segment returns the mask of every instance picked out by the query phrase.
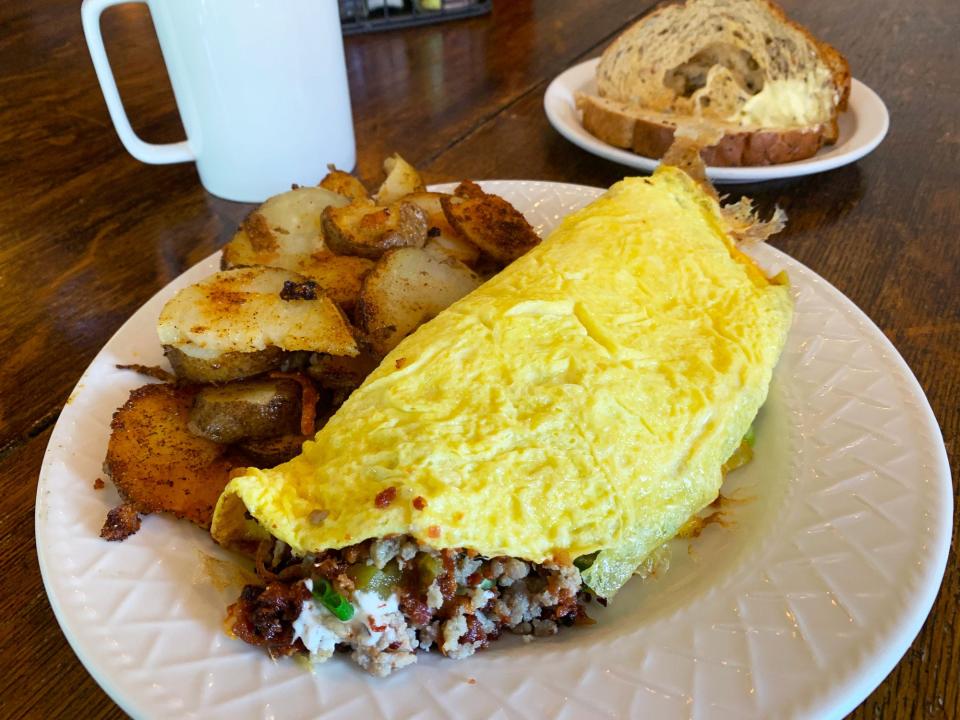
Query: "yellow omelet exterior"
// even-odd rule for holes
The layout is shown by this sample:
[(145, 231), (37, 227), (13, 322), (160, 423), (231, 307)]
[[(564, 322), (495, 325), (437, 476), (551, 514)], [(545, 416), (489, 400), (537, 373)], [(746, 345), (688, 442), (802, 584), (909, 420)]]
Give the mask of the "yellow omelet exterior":
[[(612, 596), (644, 558), (719, 494), (722, 464), (738, 446), (763, 402), (789, 327), (792, 307), (788, 286), (770, 283), (728, 236), (718, 204), (678, 169), (664, 167), (651, 178), (626, 178), (592, 204), (566, 218), (546, 241), (408, 337), (389, 355), (295, 459), (272, 470), (253, 470), (229, 483), (218, 505), (212, 532), (223, 543), (244, 533), (244, 510), (298, 553), (345, 546), (372, 537), (406, 533), (435, 548), (464, 547), (488, 556), (509, 555), (537, 562), (601, 551), (583, 578), (598, 595)], [(376, 507), (376, 495), (393, 486), (397, 498), (386, 508)], [(413, 505), (418, 496), (427, 502), (421, 511)]]

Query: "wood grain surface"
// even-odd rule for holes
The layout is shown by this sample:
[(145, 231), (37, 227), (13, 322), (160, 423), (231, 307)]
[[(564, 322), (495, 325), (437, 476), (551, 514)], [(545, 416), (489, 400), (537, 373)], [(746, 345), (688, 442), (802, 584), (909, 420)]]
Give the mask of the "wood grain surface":
[[(213, 198), (201, 189), (193, 165), (147, 166), (127, 155), (112, 129), (80, 29), (79, 4), (71, 0), (5, 0), (0, 6), (0, 344), (0, 573), (0, 718), (124, 717), (78, 662), (61, 633), (47, 602), (37, 568), (32, 521), (38, 471), (51, 428), (83, 369), (116, 329), (159, 288), (223, 244), (250, 207)], [(852, 166), (808, 178), (731, 188), (756, 198), (762, 208), (785, 207), (791, 223), (772, 243), (813, 269), (862, 307), (899, 349), (925, 389), (944, 434), (956, 489), (960, 422), (960, 94), (960, 4), (953, 0), (849, 0), (789, 0), (786, 11), (847, 54), (855, 76), (879, 92), (891, 110), (891, 132), (876, 152)], [(375, 183), (383, 156), (398, 150), (432, 181), (492, 178), (542, 179), (606, 186), (631, 171), (574, 148), (548, 125), (542, 109), (543, 92), (553, 75), (601, 51), (614, 35), (652, 5), (638, 0), (497, 0), (492, 15), (441, 25), (348, 38), (346, 46), (358, 146), (358, 174)], [(944, 584), (925, 627), (894, 671), (853, 714), (855, 718), (960, 718), (960, 570), (957, 566), (956, 522)], [(184, 137), (149, 16), (143, 5), (124, 5), (106, 12), (103, 29), (128, 113), (141, 136), (156, 143)]]

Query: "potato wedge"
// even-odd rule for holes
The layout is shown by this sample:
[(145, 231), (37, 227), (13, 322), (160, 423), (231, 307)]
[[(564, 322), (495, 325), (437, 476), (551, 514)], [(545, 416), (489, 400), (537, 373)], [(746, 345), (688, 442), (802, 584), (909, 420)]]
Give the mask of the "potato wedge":
[(289, 434), (270, 438), (244, 440), (238, 446), (238, 450), (248, 458), (249, 463), (259, 468), (270, 468), (287, 461), (300, 454), (304, 442), (313, 438), (298, 434)]
[(301, 414), (300, 385), (292, 380), (280, 379), (262, 379), (258, 380), (243, 380), (222, 386), (210, 386), (202, 388), (196, 396), (189, 417), (188, 429), (194, 434), (219, 443), (231, 444), (247, 438), (258, 439), (293, 433), (299, 431)]
[(335, 356), (324, 354), (315, 354), (311, 356), (307, 374), (312, 378), (323, 388), (331, 390), (352, 390), (359, 386), (363, 381), (377, 366), (380, 358), (367, 351), (363, 351), (358, 355), (354, 357)]
[(354, 204), (342, 208), (328, 207), (323, 211), (323, 227), (327, 246), (336, 253), (343, 255), (353, 255), (374, 259), (378, 258), (387, 250), (398, 247), (422, 247), (426, 241), (428, 228), (426, 214), (413, 203), (400, 202), (383, 207)]
[(481, 284), (480, 278), (461, 262), (440, 253), (418, 248), (401, 248), (388, 251), (364, 280), (358, 307), (359, 321), (367, 336), (367, 341), (376, 353), (382, 355), (387, 353), (412, 331)]
[(224, 247), (222, 262), (224, 268), (257, 265), (275, 266), (275, 257), (312, 253), (324, 249), (321, 215), (326, 206), (343, 206), (349, 203), (349, 198), (320, 187), (300, 187), (272, 197), (246, 217), (232, 240)]
[(187, 430), (188, 417), (197, 389), (166, 384), (150, 384), (132, 391), (127, 402), (114, 413), (104, 468), (123, 497), (140, 513), (169, 512), (206, 528), (210, 525), (213, 509), (234, 465), (224, 446), (193, 434)]
[(465, 184), (461, 183), (456, 196), (442, 198), (443, 209), (449, 222), (468, 241), (500, 263), (507, 264), (529, 251), (539, 243), (540, 239), (522, 214), (501, 197), (485, 193), (481, 196), (476, 196), (477, 186), (472, 183), (464, 188)]
[(275, 347), (268, 347), (263, 350), (249, 353), (229, 352), (207, 358), (190, 356), (179, 349), (170, 345), (164, 345), (164, 352), (177, 378), (197, 383), (221, 383), (256, 375), (279, 368), (286, 363), (289, 353)]
[[(225, 359), (242, 364), (239, 355), (279, 351), (300, 351), (323, 352), (336, 355), (355, 355), (359, 351), (349, 325), (341, 310), (309, 279), (289, 271), (263, 267), (252, 267), (221, 271), (177, 293), (162, 309), (158, 322), (158, 334), (163, 345), (172, 347), (189, 357), (222, 365)], [(188, 371), (187, 377), (198, 377)], [(181, 361), (180, 370), (186, 369)]]
[(334, 165), (328, 165), (329, 173), (319, 182), (319, 187), (326, 189), (348, 198), (352, 201), (371, 201), (369, 194), (365, 186), (354, 176), (349, 173), (339, 170)]
[(412, 193), (424, 191), (425, 185), (418, 171), (403, 159), (400, 155), (396, 153), (384, 160), (383, 165), (386, 177), (373, 198), (378, 205), (388, 205)]
[(479, 249), (464, 238), (462, 234), (449, 223), (443, 210), (442, 203), (443, 193), (427, 192), (419, 192), (405, 196), (402, 201), (414, 204), (423, 210), (427, 217), (428, 228), (427, 233), (428, 239), (426, 245), (437, 249), (471, 267), (478, 260), (480, 253)]

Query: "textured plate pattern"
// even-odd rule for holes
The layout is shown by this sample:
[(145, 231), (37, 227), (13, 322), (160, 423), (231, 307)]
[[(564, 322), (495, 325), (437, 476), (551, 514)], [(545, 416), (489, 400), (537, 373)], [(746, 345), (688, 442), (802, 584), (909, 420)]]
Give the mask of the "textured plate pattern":
[[(96, 679), (128, 712), (139, 717), (265, 718), (538, 717), (839, 717), (858, 703), (889, 672), (916, 634), (934, 599), (943, 571), (951, 532), (952, 500), (946, 457), (936, 422), (912, 374), (880, 331), (842, 295), (810, 271), (772, 248), (758, 247), (753, 253), (768, 270), (787, 269), (797, 297), (796, 321), (758, 425), (756, 461), (729, 477), (724, 493), (732, 497), (723, 526), (711, 525), (696, 541), (675, 541), (673, 568), (657, 580), (630, 583), (608, 610), (594, 609), (598, 624), (527, 644), (509, 637), (490, 650), (461, 663), (430, 656), (385, 681), (369, 678), (344, 661), (333, 660), (312, 673), (292, 661), (277, 662), (221, 633), (222, 612), (237, 590), (215, 588), (202, 568), (224, 553), (196, 528), (159, 517), (146, 518), (142, 531), (123, 543), (107, 545), (97, 537), (106, 511), (118, 499), (112, 489), (94, 491), (105, 450), (111, 413), (143, 379), (113, 367), (116, 362), (161, 363), (153, 324), (164, 301), (178, 289), (216, 270), (216, 256), (189, 270), (140, 309), (109, 342), (83, 376), (55, 428), (42, 469), (37, 498), (37, 547), (50, 601), (71, 644)], [(592, 188), (539, 182), (491, 182), (484, 185), (514, 202), (542, 232), (601, 192)]]

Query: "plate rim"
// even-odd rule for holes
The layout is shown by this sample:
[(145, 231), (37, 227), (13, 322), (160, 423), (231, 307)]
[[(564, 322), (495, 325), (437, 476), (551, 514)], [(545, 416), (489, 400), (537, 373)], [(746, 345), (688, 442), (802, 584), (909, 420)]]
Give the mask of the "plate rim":
[[(850, 111), (856, 98), (864, 97), (858, 102), (867, 103), (880, 113), (878, 130), (860, 145), (840, 154), (819, 159), (815, 156), (799, 161), (766, 166), (720, 167), (707, 166), (707, 176), (716, 184), (755, 183), (806, 176), (835, 169), (857, 161), (874, 151), (888, 134), (890, 125), (889, 111), (882, 99), (874, 90), (858, 79), (851, 77)], [(575, 85), (573, 78), (596, 67), (601, 58), (595, 57), (583, 61), (568, 68), (552, 79), (543, 95), (543, 106), (550, 125), (567, 140), (589, 153), (607, 160), (651, 173), (659, 164), (659, 160), (640, 155), (604, 142), (584, 129), (581, 123), (571, 124), (561, 114), (561, 109), (570, 109), (578, 117), (578, 112), (568, 99), (583, 85)], [(833, 145), (834, 150), (843, 145)]]
[[(892, 627), (886, 644), (878, 648), (869, 662), (860, 662), (857, 672), (843, 685), (834, 685), (831, 692), (822, 694), (809, 711), (840, 716), (854, 709), (895, 667), (921, 629), (939, 593), (951, 543), (953, 495), (949, 463), (940, 426), (919, 382), (897, 349), (871, 318), (831, 283), (806, 266), (779, 249), (766, 245), (760, 249), (777, 261), (788, 261), (802, 271), (810, 281), (822, 287), (843, 307), (844, 313), (881, 343), (909, 386), (910, 396), (934, 433), (933, 466), (943, 501), (933, 537), (941, 539), (928, 559), (913, 602)], [(44, 540), (45, 493), (49, 492), (49, 477), (56, 452), (54, 446), (62, 420), (58, 419), (44, 453), (39, 476), (34, 517), (36, 549), (45, 591), (61, 630), (77, 657), (101, 688), (128, 714), (136, 716), (145, 711), (142, 700), (130, 696), (130, 691), (112, 679), (108, 667), (97, 661), (74, 630), (57, 594), (51, 591), (49, 549)], [(188, 268), (166, 284), (138, 308), (107, 341), (85, 369), (70, 397), (83, 390), (84, 383), (118, 335), (123, 332), (141, 310), (189, 274), (198, 274), (204, 269), (211, 273), (219, 267), (220, 250)], [(537, 180), (489, 180), (480, 182), (495, 189), (507, 187), (553, 186), (568, 192), (599, 194), (605, 190), (587, 185)], [(456, 183), (432, 186), (437, 191)]]

